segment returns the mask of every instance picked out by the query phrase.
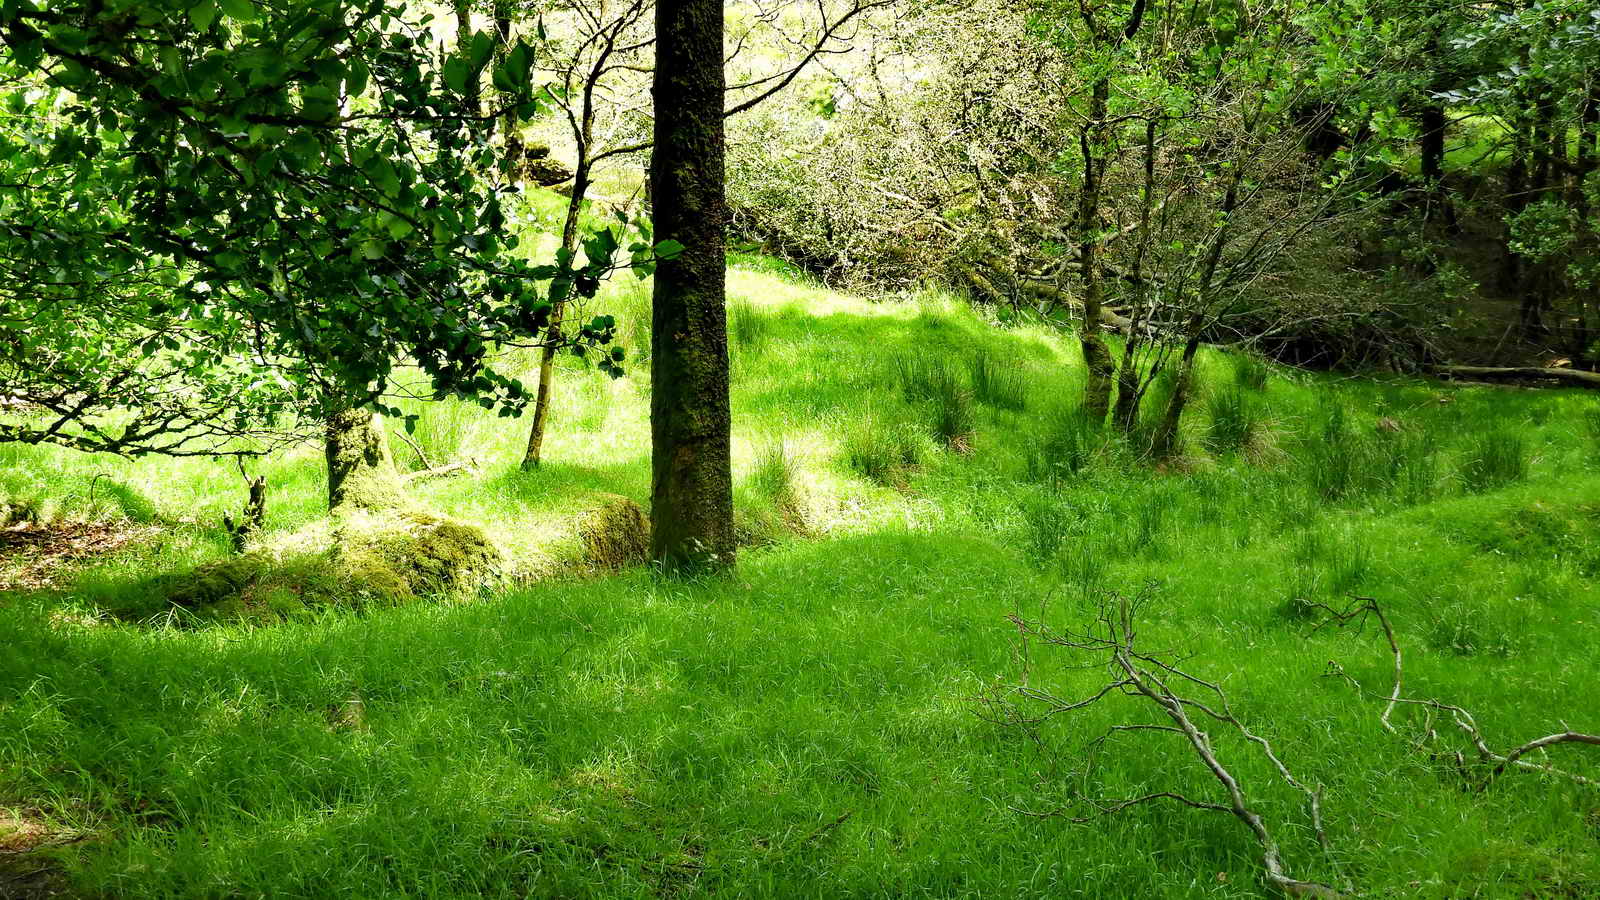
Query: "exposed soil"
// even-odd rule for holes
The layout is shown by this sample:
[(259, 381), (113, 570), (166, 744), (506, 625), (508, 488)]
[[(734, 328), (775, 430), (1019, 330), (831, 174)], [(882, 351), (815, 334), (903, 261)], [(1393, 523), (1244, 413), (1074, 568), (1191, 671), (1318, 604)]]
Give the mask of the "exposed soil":
[(158, 527), (120, 522), (58, 522), (46, 524), (27, 523), (0, 530), (0, 590), (36, 590), (52, 587), (75, 564), (82, 560), (115, 552), (129, 546), (149, 540), (161, 531)]
[(81, 835), (52, 828), (41, 819), (23, 812), (0, 809), (0, 900), (36, 900), (40, 898), (63, 898), (79, 896), (70, 887), (55, 860), (51, 859), (46, 851), (82, 839)]

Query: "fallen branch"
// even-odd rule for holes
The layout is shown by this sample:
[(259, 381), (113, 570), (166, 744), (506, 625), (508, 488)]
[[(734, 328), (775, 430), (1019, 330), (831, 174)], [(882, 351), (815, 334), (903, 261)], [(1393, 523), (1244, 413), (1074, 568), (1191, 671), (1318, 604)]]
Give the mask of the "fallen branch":
[(1596, 389), (1600, 389), (1600, 373), (1589, 372), (1575, 369), (1530, 367), (1497, 367), (1453, 365), (1449, 366), (1430, 366), (1427, 371), (1440, 376), (1455, 379), (1467, 378), (1492, 381), (1502, 381), (1544, 384), (1554, 382), (1568, 386)]
[(469, 460), (455, 462), (427, 469), (407, 473), (402, 479), (407, 483), (438, 478), (448, 477), (476, 470), (477, 466), (476, 460)]
[[(1313, 830), (1325, 851), (1329, 848), (1321, 810), (1321, 788), (1311, 789), (1292, 774), (1267, 739), (1253, 732), (1236, 716), (1221, 685), (1191, 674), (1170, 661), (1136, 647), (1136, 618), (1143, 599), (1113, 594), (1103, 600), (1096, 621), (1084, 632), (1054, 632), (1014, 615), (1010, 618), (1024, 641), (1032, 638), (1053, 645), (1102, 657), (1110, 673), (1110, 682), (1083, 700), (1064, 700), (1038, 688), (1023, 686), (1008, 692), (981, 697), (992, 721), (1024, 729), (1038, 742), (1033, 726), (1052, 716), (1085, 708), (1115, 694), (1143, 699), (1157, 707), (1170, 724), (1116, 724), (1089, 744), (1097, 749), (1115, 734), (1145, 731), (1179, 735), (1227, 795), (1225, 804), (1194, 798), (1172, 791), (1159, 791), (1116, 801), (1087, 800), (1093, 811), (1090, 815), (1067, 817), (1078, 824), (1150, 802), (1167, 799), (1194, 809), (1229, 813), (1249, 831), (1259, 847), (1266, 880), (1288, 896), (1329, 900), (1342, 896), (1338, 890), (1321, 883), (1296, 879), (1287, 873), (1278, 844), (1231, 769), (1222, 760), (1202, 724), (1222, 725), (1261, 750), (1285, 783), (1306, 796)], [(1006, 697), (1014, 693), (1030, 703), (1044, 703), (1042, 713), (1029, 713)], [(1032, 815), (1062, 815), (1058, 812)]]
[[(1494, 766), (1479, 787), (1485, 787), (1510, 768), (1559, 776), (1583, 785), (1600, 786), (1600, 781), (1548, 765), (1523, 759), (1527, 754), (1563, 743), (1575, 743), (1600, 746), (1600, 736), (1571, 731), (1562, 723), (1565, 730), (1529, 741), (1505, 753), (1498, 753), (1491, 748), (1471, 713), (1462, 707), (1429, 698), (1406, 697), (1403, 692), (1403, 655), (1390, 620), (1374, 598), (1357, 597), (1348, 609), (1337, 610), (1325, 604), (1313, 604), (1329, 614), (1329, 618), (1318, 625), (1317, 630), (1330, 624), (1340, 628), (1353, 623), (1359, 627), (1370, 617), (1376, 619), (1390, 647), (1394, 660), (1394, 678), (1380, 722), (1386, 731), (1398, 734), (1390, 718), (1397, 705), (1414, 705), (1426, 709), (1429, 714), (1414, 745), (1422, 749), (1438, 739), (1438, 734), (1432, 727), (1432, 712), (1444, 713), (1463, 734), (1478, 755), (1481, 764)], [(1327, 676), (1341, 678), (1365, 695), (1376, 696), (1334, 661), (1330, 661)], [(1465, 757), (1458, 751), (1454, 751), (1458, 766), (1465, 766)]]

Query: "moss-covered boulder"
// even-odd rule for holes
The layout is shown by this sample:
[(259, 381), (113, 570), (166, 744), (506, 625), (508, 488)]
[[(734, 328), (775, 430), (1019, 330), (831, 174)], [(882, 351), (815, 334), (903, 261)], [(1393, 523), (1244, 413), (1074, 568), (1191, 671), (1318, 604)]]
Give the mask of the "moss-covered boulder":
[(165, 596), (173, 604), (204, 618), (272, 621), (299, 617), (329, 606), (359, 607), (397, 605), (425, 600), (442, 601), (469, 599), (501, 581), (501, 555), (478, 528), (416, 511), (374, 513), (357, 510), (314, 523), (286, 537), (270, 541), (244, 555), (212, 563), (169, 581)]

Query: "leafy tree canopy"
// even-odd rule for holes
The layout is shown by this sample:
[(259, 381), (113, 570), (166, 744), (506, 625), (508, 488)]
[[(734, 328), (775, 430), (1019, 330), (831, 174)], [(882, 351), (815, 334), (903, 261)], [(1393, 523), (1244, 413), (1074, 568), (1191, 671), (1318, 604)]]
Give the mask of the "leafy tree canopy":
[[(501, 114), (534, 115), (533, 48), (521, 42), (498, 53), (492, 36), (479, 32), (438, 65), (422, 18), (412, 22), (391, 0), (136, 0), (0, 3), (4, 116), (0, 134), (1, 364), (20, 395), (53, 413), (41, 426), (7, 426), (0, 439), (65, 442), (86, 449), (178, 452), (199, 434), (240, 433), (288, 411), (314, 417), (350, 405), (379, 403), (402, 359), (417, 364), (440, 396), (455, 392), (514, 415), (526, 401), (522, 385), (489, 365), (494, 347), (539, 342), (554, 299), (592, 294), (617, 261), (619, 231), (605, 231), (588, 241), (583, 266), (567, 253), (548, 266), (526, 261), (507, 222), (510, 186), (497, 177), (494, 123)], [(601, 316), (563, 338), (580, 349), (610, 342), (612, 321)], [(462, 99), (487, 74), (506, 108), (478, 112)], [(134, 410), (114, 429), (93, 424), (92, 416), (120, 407)], [(646, 270), (654, 257), (648, 244), (635, 242), (632, 263)], [(615, 373), (623, 355), (613, 347), (600, 364)]]

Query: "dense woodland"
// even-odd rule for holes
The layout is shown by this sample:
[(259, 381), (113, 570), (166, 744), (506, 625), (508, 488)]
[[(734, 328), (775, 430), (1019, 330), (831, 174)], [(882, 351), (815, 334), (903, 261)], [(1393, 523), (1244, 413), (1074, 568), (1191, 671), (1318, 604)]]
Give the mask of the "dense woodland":
[(1600, 9), (1590, 0), (452, 0), (3, 0), (0, 20), (0, 897), (1600, 896)]

